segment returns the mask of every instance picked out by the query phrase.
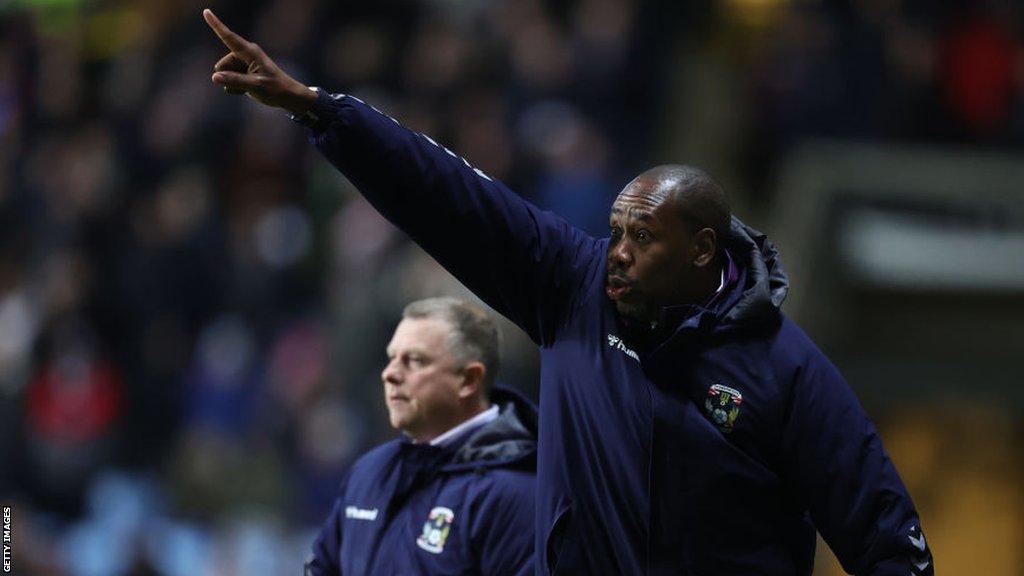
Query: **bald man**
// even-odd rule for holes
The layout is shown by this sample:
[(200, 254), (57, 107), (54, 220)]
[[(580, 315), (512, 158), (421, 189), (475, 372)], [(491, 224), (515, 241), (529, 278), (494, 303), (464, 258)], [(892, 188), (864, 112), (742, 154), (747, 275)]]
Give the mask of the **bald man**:
[(207, 11), (204, 17), (230, 51), (215, 67), (212, 81), (227, 90), (285, 110), (310, 129), (311, 141), (376, 207), (487, 303), (517, 324), (541, 347), (542, 364), (536, 510), (536, 573), (541, 574), (692, 574), (696, 575), (811, 574), (817, 528), (849, 572), (857, 574), (933, 574), (932, 562), (915, 509), (869, 418), (832, 364), (780, 310), (788, 285), (776, 251), (764, 236), (731, 216), (721, 188), (701, 170), (684, 166), (661, 166), (641, 174), (624, 188), (611, 208), (609, 238), (596, 239), (523, 200), (464, 159), (354, 97), (310, 89), (282, 72), (257, 46), (236, 35)]

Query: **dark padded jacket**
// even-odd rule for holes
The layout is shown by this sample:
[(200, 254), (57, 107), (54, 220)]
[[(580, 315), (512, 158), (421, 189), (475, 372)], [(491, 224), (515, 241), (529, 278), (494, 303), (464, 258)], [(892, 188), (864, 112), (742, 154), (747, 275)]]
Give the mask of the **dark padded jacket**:
[(371, 575), (513, 575), (533, 572), (534, 480), (537, 422), (535, 408), (526, 400), (510, 390), (495, 387), (491, 400), (500, 407), (498, 418), (453, 440), (443, 448), (413, 443), (406, 439), (393, 440), (365, 454), (349, 470), (334, 506), (314, 544), (312, 558), (306, 563), (306, 576)]

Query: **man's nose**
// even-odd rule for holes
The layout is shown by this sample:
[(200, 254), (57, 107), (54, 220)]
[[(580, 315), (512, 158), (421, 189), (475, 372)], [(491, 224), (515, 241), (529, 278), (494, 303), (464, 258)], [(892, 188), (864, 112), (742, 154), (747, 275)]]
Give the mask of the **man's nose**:
[(633, 263), (633, 259), (631, 251), (628, 245), (628, 240), (623, 239), (613, 246), (608, 257), (613, 263), (623, 267), (628, 267)]
[(384, 368), (381, 374), (381, 378), (383, 382), (394, 384), (399, 384), (401, 381), (401, 374), (399, 369), (395, 365), (395, 361), (390, 361)]

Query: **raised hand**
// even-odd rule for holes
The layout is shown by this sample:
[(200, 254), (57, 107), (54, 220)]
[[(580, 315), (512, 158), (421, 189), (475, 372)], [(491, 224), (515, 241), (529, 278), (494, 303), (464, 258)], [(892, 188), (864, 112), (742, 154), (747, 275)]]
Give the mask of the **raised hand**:
[(244, 94), (265, 105), (283, 108), (296, 115), (302, 115), (316, 99), (316, 93), (284, 72), (263, 51), (258, 45), (243, 38), (232, 31), (216, 17), (211, 10), (205, 9), (202, 14), (206, 22), (229, 50), (228, 54), (223, 57), (215, 64), (212, 81), (232, 94)]

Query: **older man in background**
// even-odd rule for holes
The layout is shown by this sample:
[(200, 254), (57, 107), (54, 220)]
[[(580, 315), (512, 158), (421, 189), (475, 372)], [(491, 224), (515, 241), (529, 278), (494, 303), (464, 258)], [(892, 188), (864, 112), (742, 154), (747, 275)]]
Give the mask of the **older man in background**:
[(387, 348), (388, 362), (382, 372), (383, 389), (391, 426), (403, 432), (403, 437), (379, 446), (359, 459), (348, 472), (333, 509), (315, 543), (305, 574), (319, 576), (350, 574), (515, 574), (531, 572), (533, 566), (536, 412), (530, 403), (511, 391), (493, 387), (499, 363), (497, 327), (482, 309), (456, 298), (435, 298), (409, 303)]

